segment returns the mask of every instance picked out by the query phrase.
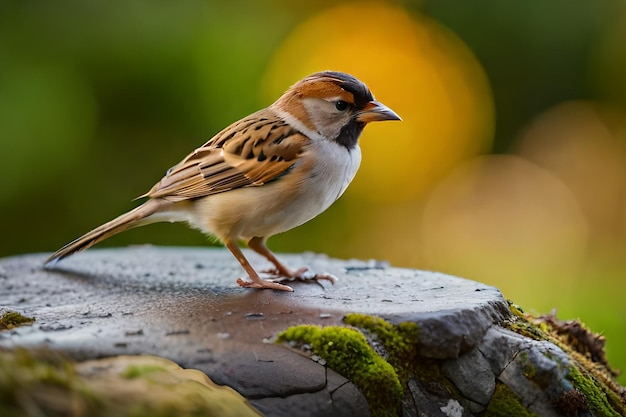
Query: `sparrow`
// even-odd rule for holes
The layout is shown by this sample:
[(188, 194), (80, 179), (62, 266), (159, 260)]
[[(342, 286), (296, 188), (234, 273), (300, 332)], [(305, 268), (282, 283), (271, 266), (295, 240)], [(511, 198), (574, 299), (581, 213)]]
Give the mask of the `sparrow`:
[[(249, 277), (248, 282), (238, 278), (237, 283), (243, 287), (294, 291), (282, 282), (297, 279), (334, 279), (330, 274), (311, 274), (306, 267), (293, 270), (282, 264), (266, 245), (267, 238), (303, 224), (323, 212), (342, 195), (356, 174), (361, 160), (361, 152), (358, 141), (365, 126), (373, 121), (402, 120), (391, 109), (376, 100), (365, 84), (349, 74), (332, 71), (325, 71), (310, 75), (294, 84), (274, 103), (228, 126), (167, 171), (164, 177), (147, 192), (138, 198), (148, 198), (143, 204), (67, 244), (49, 257), (46, 264), (60, 260), (128, 229), (157, 222), (187, 222), (190, 226), (218, 239), (229, 249)], [(275, 267), (268, 271), (272, 278), (263, 280), (246, 258), (238, 245), (239, 240), (246, 241), (248, 247), (266, 258)]]

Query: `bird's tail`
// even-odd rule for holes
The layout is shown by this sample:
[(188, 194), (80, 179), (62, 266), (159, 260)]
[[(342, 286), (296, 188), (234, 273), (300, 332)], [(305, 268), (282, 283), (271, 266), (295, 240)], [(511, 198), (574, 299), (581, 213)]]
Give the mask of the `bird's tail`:
[(114, 235), (135, 227), (163, 220), (156, 218), (151, 219), (150, 216), (158, 211), (162, 204), (159, 200), (148, 200), (143, 204), (128, 212), (102, 225), (69, 243), (54, 253), (46, 260), (45, 264), (58, 261), (75, 253), (86, 249)]

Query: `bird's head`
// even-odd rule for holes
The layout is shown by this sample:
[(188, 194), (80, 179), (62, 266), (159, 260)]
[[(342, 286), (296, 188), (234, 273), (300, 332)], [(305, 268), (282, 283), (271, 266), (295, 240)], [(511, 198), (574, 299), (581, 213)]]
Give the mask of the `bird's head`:
[(349, 74), (331, 71), (326, 71), (313, 74), (297, 82), (270, 107), (282, 114), (287, 113), (301, 124), (300, 128), (311, 137), (321, 137), (335, 141), (349, 149), (357, 145), (359, 136), (367, 123), (375, 121), (394, 120), (401, 120), (399, 116), (388, 107), (375, 100), (370, 90), (365, 84)]

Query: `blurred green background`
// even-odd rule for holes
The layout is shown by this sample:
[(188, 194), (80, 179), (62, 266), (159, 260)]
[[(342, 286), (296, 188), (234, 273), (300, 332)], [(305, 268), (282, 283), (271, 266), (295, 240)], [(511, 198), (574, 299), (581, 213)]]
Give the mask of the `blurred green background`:
[[(494, 285), (531, 312), (545, 313), (556, 307), (560, 318), (579, 318), (607, 337), (608, 358), (615, 368), (626, 369), (626, 165), (626, 1), (530, 0), (522, 2), (433, 0), (384, 2), (196, 1), (4, 1), (0, 2), (0, 208), (3, 220), (0, 256), (53, 251), (81, 234), (135, 206), (131, 200), (149, 189), (169, 168), (227, 124), (273, 102), (291, 83), (312, 72), (327, 69), (349, 71), (368, 84), (377, 97), (404, 117), (403, 123), (382, 123), (368, 127), (361, 141), (364, 155), (363, 167), (346, 195), (328, 211), (306, 225), (270, 240), (272, 249), (289, 252), (316, 251), (343, 258), (386, 259), (394, 265), (443, 271)], [(181, 225), (160, 224), (130, 231), (104, 242), (101, 247), (148, 243), (163, 245), (206, 245), (206, 237)]]

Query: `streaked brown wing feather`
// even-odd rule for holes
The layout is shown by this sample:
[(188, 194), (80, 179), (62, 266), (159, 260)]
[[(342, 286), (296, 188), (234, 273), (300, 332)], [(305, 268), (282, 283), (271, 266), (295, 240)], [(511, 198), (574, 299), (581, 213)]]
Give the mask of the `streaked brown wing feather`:
[(141, 197), (163, 198), (174, 202), (206, 196), (241, 187), (262, 185), (278, 177), (296, 163), (309, 141), (307, 137), (292, 128), (281, 119), (266, 110), (262, 110), (226, 128), (175, 166), (147, 193)]

